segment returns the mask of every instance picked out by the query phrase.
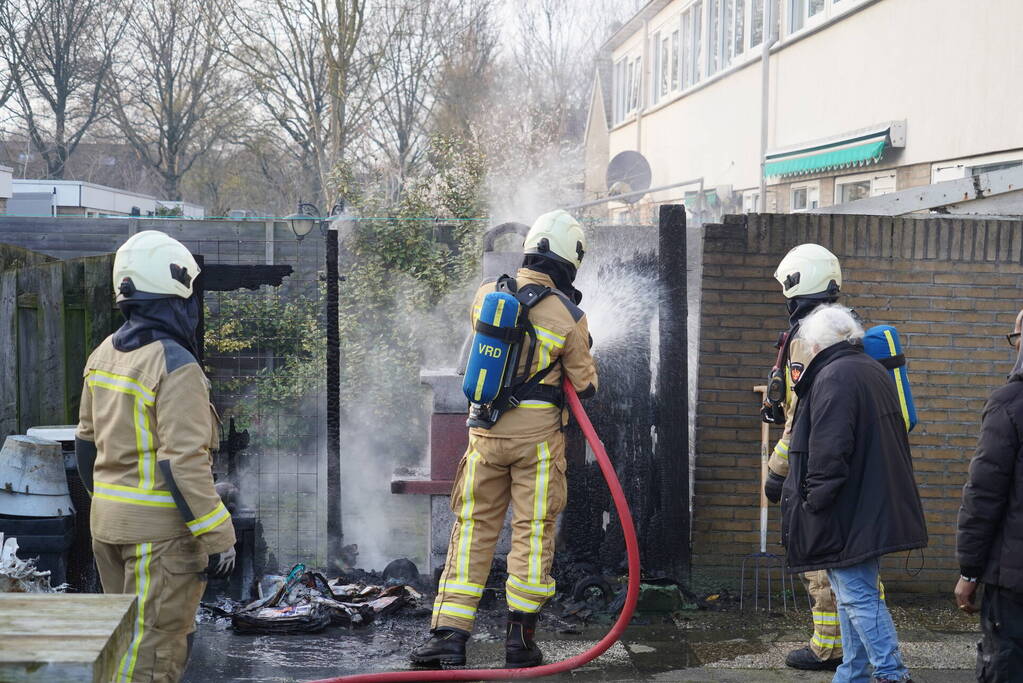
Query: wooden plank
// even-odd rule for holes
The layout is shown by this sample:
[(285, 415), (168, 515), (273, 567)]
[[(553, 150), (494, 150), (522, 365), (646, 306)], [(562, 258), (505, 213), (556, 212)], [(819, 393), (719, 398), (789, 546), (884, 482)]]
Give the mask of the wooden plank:
[(39, 380), (38, 390), (40, 394), (39, 404), (42, 424), (68, 424), (69, 418), (66, 401), (65, 352), (65, 329), (63, 288), (64, 284), (63, 271), (63, 261), (40, 267), (40, 286), (39, 290), (41, 326)]
[[(39, 386), (42, 380), (39, 371), (39, 346), (41, 333), (37, 306), (30, 306), (19, 305), (17, 312), (18, 317), (17, 354), (19, 389), (19, 416), (18, 433), (24, 433), (27, 428), (40, 425)], [(17, 288), (19, 296), (26, 294), (38, 295), (40, 280), (40, 266), (17, 269)]]
[(120, 656), (130, 641), (136, 614), (136, 601), (134, 595), (4, 594), (0, 594), (0, 681), (113, 681)]
[(17, 341), (17, 308), (16, 304), (17, 272), (12, 270), (0, 273), (0, 379), (0, 436), (4, 437), (18, 432), (18, 390)]
[(87, 327), (84, 290), (85, 262), (79, 258), (64, 262), (64, 356), (65, 402), (67, 409), (67, 424), (77, 423), (81, 397), (82, 373), (89, 350), (87, 346)]
[(113, 331), (113, 313), (112, 256), (87, 258), (84, 265), (84, 295), (86, 310), (86, 347), (90, 353)]

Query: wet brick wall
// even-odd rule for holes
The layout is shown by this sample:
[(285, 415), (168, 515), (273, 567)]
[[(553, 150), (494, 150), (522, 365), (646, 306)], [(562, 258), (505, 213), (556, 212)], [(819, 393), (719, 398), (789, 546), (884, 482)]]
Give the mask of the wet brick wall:
[[(915, 469), (930, 534), (930, 546), (924, 550), (890, 556), (882, 564), (882, 578), (891, 589), (950, 592), (959, 571), (954, 557), (956, 516), (962, 488), (979, 431), (980, 414), (989, 391), (1001, 385), (1014, 357), (1004, 337), (1023, 302), (1023, 222), (984, 220), (889, 218), (800, 214), (726, 217), (724, 225), (707, 225), (705, 236), (693, 510), (693, 577), (710, 585), (738, 584), (741, 557), (758, 549), (760, 422), (754, 384), (763, 384), (776, 353), (774, 342), (787, 325), (784, 300), (771, 274), (787, 249), (804, 242), (819, 242), (842, 259), (844, 303), (854, 308), (870, 324), (890, 323), (900, 329), (920, 422), (911, 435)], [(770, 510), (769, 549), (781, 553), (778, 506)], [(782, 430), (771, 428), (771, 448)]]

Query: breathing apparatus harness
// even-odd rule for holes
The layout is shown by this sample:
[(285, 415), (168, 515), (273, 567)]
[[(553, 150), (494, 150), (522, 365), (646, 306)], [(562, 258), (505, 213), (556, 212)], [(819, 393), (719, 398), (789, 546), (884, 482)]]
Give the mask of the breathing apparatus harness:
[[(526, 400), (536, 400), (548, 402), (561, 409), (565, 403), (562, 387), (541, 384), (555, 366), (555, 362), (530, 376), (538, 342), (537, 333), (529, 319), (529, 311), (554, 291), (549, 287), (537, 284), (528, 284), (519, 288), (514, 277), (505, 274), (498, 278), (494, 293), (487, 294), (487, 298), (510, 294), (518, 303), (517, 317), (513, 326), (499, 326), (485, 322), (481, 313), (474, 326), (476, 335), (472, 343), (472, 351), (467, 364), (466, 378), (462, 388), (471, 404), (467, 426), (485, 429), (492, 428), (506, 410), (516, 407)], [(477, 389), (483, 385), (488, 359), (478, 355), (489, 346), (484, 341), (497, 341), (506, 358), (499, 390), (494, 398), (487, 402)], [(524, 347), (528, 348), (524, 372), (519, 375), (517, 371)]]

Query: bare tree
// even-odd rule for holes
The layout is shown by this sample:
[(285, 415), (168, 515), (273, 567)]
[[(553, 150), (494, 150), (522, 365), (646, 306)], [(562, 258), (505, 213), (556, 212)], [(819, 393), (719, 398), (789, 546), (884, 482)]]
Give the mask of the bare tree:
[(443, 0), (420, 0), (419, 2), (385, 7), (386, 25), (394, 27), (392, 37), (381, 56), (381, 63), (375, 74), (376, 89), (382, 96), (379, 108), (369, 129), (369, 137), (386, 158), (390, 200), (396, 199), (404, 186), (406, 175), (410, 173), (425, 153), (424, 142), (428, 134), (428, 120), (436, 100), (434, 86), (443, 61), (447, 38), (458, 30), (452, 23), (454, 2)]
[(243, 114), (242, 90), (227, 68), (225, 53), (221, 48), (221, 31), (232, 19), (224, 3), (201, 0), (138, 0), (127, 20), (127, 29), (122, 49), (104, 89), (105, 96), (109, 99), (118, 134), (130, 145), (138, 157), (162, 178), (164, 199), (181, 200), (181, 180), (198, 159), (215, 145), (230, 141), (238, 131)]
[(107, 0), (8, 0), (0, 3), (0, 40), (4, 45), (2, 50), (11, 78), (7, 84), (0, 84), (0, 106), (5, 96), (16, 95), (19, 107), (18, 115), (35, 149), (46, 162), (48, 178), (62, 178), (69, 158), (88, 131), (102, 115), (100, 89), (111, 68), (112, 52), (124, 29), (125, 22), (111, 10), (118, 3)]
[[(299, 193), (304, 189), (310, 199), (323, 199), (320, 163), (329, 144), (331, 95), (328, 89), (328, 73), (318, 16), (313, 3), (296, 3), (285, 0), (254, 0), (236, 7), (237, 21), (232, 24), (232, 39), (228, 48), (233, 64), (246, 78), (254, 95), (271, 121), (271, 126), (262, 126), (247, 137), (246, 142), (258, 158), (267, 159), (267, 150), (274, 142), (274, 130), (284, 138), (276, 141), (284, 152), (290, 151), (300, 170)], [(277, 169), (267, 164), (268, 181), (277, 182)]]
[(470, 0), (461, 7), (459, 29), (448, 41), (435, 88), (437, 101), (433, 113), (433, 130), (440, 134), (468, 139), (476, 139), (480, 124), (485, 120), (488, 102), (494, 94), (493, 90), (499, 33), (494, 16), (494, 0)]
[[(245, 76), (267, 117), (280, 131), (283, 143), (289, 147), (305, 178), (307, 197), (311, 195), (327, 205), (332, 204), (330, 176), (336, 165), (351, 155), (352, 142), (365, 131), (380, 97), (370, 87), (390, 30), (374, 25), (371, 43), (367, 12), (368, 0), (235, 0), (238, 21), (234, 26), (229, 52), (235, 66)], [(263, 130), (251, 138), (265, 143)], [(266, 149), (252, 150), (262, 157)]]

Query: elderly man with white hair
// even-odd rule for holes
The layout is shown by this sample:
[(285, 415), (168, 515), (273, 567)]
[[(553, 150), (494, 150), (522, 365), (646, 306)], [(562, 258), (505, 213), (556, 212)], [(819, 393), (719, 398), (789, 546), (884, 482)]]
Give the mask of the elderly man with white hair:
[(896, 388), (888, 370), (864, 352), (860, 343), (864, 332), (848, 308), (830, 304), (816, 309), (802, 324), (801, 336), (815, 354), (795, 385), (798, 402), (789, 455), (790, 470), (784, 485), (782, 501), (782, 538), (791, 572), (826, 569), (836, 596), (844, 650), (843, 662), (834, 675), (833, 683), (871, 680), (870, 666), (874, 681), (908, 681), (909, 673), (902, 661), (895, 628), (879, 590), (879, 558), (886, 554), (923, 547), (927, 544), (926, 526), (913, 471), (909, 443)]

